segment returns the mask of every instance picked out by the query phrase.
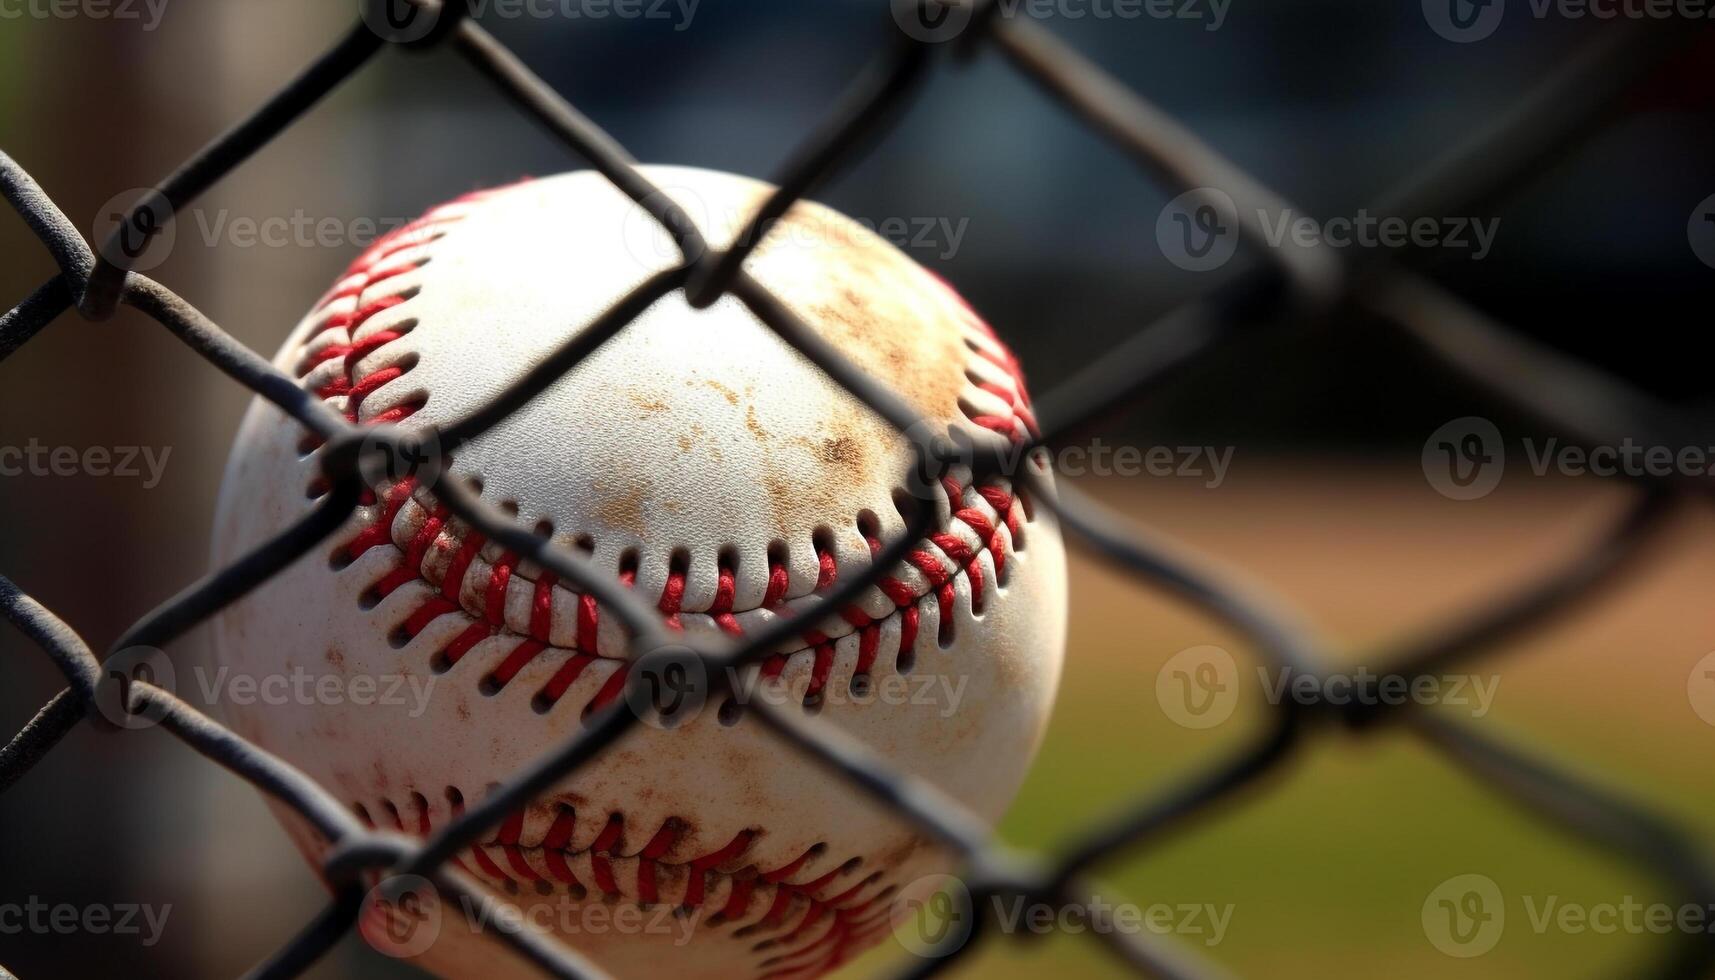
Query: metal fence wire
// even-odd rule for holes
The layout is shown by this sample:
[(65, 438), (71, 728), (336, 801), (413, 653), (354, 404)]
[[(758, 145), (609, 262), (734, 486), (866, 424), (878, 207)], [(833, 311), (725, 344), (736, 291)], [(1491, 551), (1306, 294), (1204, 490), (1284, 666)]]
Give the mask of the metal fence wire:
[[(1247, 270), (1235, 283), (1188, 301), (1037, 402), (1041, 428), (1031, 447), (1065, 442), (1216, 347), (1318, 328), (1336, 314), (1358, 311), (1411, 337), (1424, 360), (1449, 366), (1501, 399), (1593, 446), (1639, 437), (1654, 445), (1690, 445), (1691, 421), (1625, 383), (1507, 331), (1413, 271), (1426, 257), (1408, 247), (1340, 260), (1326, 250), (1266, 248), (1255, 213), (1284, 205), (1159, 108), (1128, 91), (1033, 20), (1004, 16), (991, 0), (895, 0), (893, 13), (933, 27), (956, 17), (963, 29), (947, 44), (904, 30), (852, 86), (824, 124), (780, 167), (775, 191), (727, 251), (711, 251), (689, 218), (643, 176), (624, 149), (560, 97), (471, 18), (464, 0), (413, 9), (385, 0), (366, 4), (359, 25), (267, 102), (164, 179), (94, 251), (24, 169), (0, 152), (0, 190), (56, 259), (60, 272), (0, 318), (0, 360), (71, 309), (90, 322), (107, 319), (122, 302), (145, 312), (220, 371), (274, 403), (327, 443), (323, 466), (333, 492), (307, 517), (241, 560), (192, 585), (136, 623), (111, 650), (165, 646), (290, 563), (340, 527), (358, 502), (367, 468), (451, 452), (529, 401), (664, 294), (681, 289), (699, 307), (728, 294), (910, 439), (917, 473), (933, 476), (972, 450), (928, 433), (905, 402), (846, 362), (741, 267), (770, 224), (879, 135), (936, 64), (991, 49), (1174, 192), (1218, 186), (1237, 202)], [(385, 48), (452, 47), (510, 99), (661, 223), (689, 259), (638, 287), (483, 409), (437, 433), (354, 427), (160, 283), (128, 269), (127, 235), (145, 235), (249, 157)], [(890, 772), (863, 746), (828, 725), (758, 702), (754, 714), (786, 741), (908, 819), (961, 859), (975, 909), (1016, 897), (1064, 908), (1095, 892), (1094, 869), (1168, 839), (1282, 765), (1314, 730), (1372, 731), (1389, 724), (1405, 728), (1535, 816), (1651, 873), (1665, 892), (1705, 907), (1715, 905), (1715, 877), (1686, 833), (1523, 752), (1411, 705), (1306, 703), (1282, 698), (1259, 738), (1192, 780), (1151, 793), (1091, 826), (1062, 854), (1041, 858), (1000, 848), (987, 825), (931, 785)], [(641, 719), (630, 696), (424, 840), (369, 829), (320, 786), (157, 686), (111, 675), (75, 630), (0, 576), (0, 606), (11, 623), (51, 657), (70, 682), (0, 752), (0, 791), (10, 787), (81, 721), (121, 731), (93, 708), (104, 697), (151, 716), (194, 749), (300, 814), (333, 844), (322, 870), (336, 898), (249, 976), (295, 977), (326, 952), (359, 918), (367, 880), (425, 876), (443, 893), (485, 909), (496, 900), (447, 861), (507, 815), (598, 754)], [(1690, 22), (1638, 20), (1612, 25), (1508, 111), (1370, 210), (1381, 215), (1436, 215), (1494, 203), (1609, 122), (1627, 91), (1701, 34)], [(1365, 659), (1378, 672), (1428, 677), (1512, 641), (1620, 578), (1680, 507), (1709, 501), (1710, 482), (1690, 476), (1638, 476), (1630, 508), (1571, 559), (1431, 635), (1407, 637)], [(1336, 660), (1264, 596), (1066, 487), (1033, 495), (1055, 511), (1074, 541), (1240, 630), (1269, 664), (1323, 677)], [(432, 491), (459, 519), (595, 596), (628, 625), (635, 657), (687, 642), (616, 580), (516, 523), (454, 480), (438, 479)], [(1144, 975), (1187, 978), (1218, 975), (1179, 947), (1108, 928), (1087, 931)], [(599, 968), (553, 940), (497, 915), (495, 935), (552, 976), (602, 977)], [(1710, 934), (1683, 931), (1628, 977), (1703, 977), (1715, 960)], [(732, 667), (760, 661), (792, 622), (738, 641), (697, 641), (688, 654), (717, 686)], [(837, 608), (881, 577), (927, 529), (933, 509), (918, 502), (907, 532), (828, 598)], [(928, 976), (954, 963), (994, 927), (977, 916), (973, 934), (949, 933), (935, 956), (913, 959), (902, 976)], [(1002, 454), (977, 451), (975, 479), (999, 471)], [(638, 693), (648, 679), (638, 670), (627, 683)]]

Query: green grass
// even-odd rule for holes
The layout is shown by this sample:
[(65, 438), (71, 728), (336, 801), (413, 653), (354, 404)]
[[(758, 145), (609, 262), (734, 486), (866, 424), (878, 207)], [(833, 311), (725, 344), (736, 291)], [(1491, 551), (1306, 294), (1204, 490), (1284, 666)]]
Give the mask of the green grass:
[[(1679, 937), (1535, 928), (1527, 904), (1679, 901), (1644, 871), (1534, 816), (1403, 729), (1361, 737), (1319, 729), (1270, 778), (1138, 852), (1108, 861), (1097, 873), (1116, 898), (1140, 903), (1209, 903), (1233, 908), (1228, 934), (1212, 947), (1193, 935), (1160, 940), (1244, 976), (1284, 980), (1361, 976), (1400, 978), (1590, 978), (1634, 975)], [(1521, 749), (1620, 797), (1645, 803), (1706, 840), (1715, 839), (1715, 730), (1698, 720), (1685, 701), (1686, 670), (1708, 647), (1706, 601), (1680, 562), (1708, 571), (1707, 521), (1678, 536), (1659, 576), (1471, 669), (1501, 678), (1494, 710), (1484, 719), (1459, 718), (1481, 735)], [(1226, 724), (1205, 732), (1179, 728), (1154, 703), (1154, 675), (1169, 655), (1187, 646), (1216, 641), (1243, 658), (1243, 645), (1166, 601), (1084, 564), (1073, 575), (1106, 581), (1078, 592), (1067, 672), (1050, 735), (1001, 834), (1019, 848), (1052, 855), (1098, 815), (1206, 770), (1260, 732), (1266, 706), (1255, 696)], [(1422, 919), (1423, 903), (1441, 881), (1470, 872), (1488, 876), (1505, 895), (1506, 928), (1494, 949), (1473, 958), (1451, 958), (1429, 942)], [(1053, 936), (1042, 940), (989, 942), (962, 963), (957, 975), (987, 978), (1130, 975), (1091, 937)], [(1345, 636), (1393, 635), (1421, 620), (1419, 593), (1391, 608), (1363, 601), (1319, 624)], [(1299, 597), (1313, 608), (1338, 608), (1347, 585), (1336, 574)], [(1433, 553), (1412, 558), (1423, 581), (1466, 574), (1456, 547), (1443, 571)], [(846, 975), (870, 975), (905, 954), (891, 942)], [(1282, 581), (1293, 582), (1300, 556), (1282, 547)], [(1501, 523), (1525, 537), (1541, 531), (1519, 514)], [(1440, 529), (1426, 520), (1409, 533), (1434, 539)], [(1124, 623), (1150, 623), (1149, 636), (1133, 637)], [(1358, 584), (1369, 573), (1358, 567), (1343, 575)], [(1293, 505), (1282, 505), (1281, 520), (1300, 519)], [(1543, 520), (1563, 519), (1551, 506)]]
[[(1389, 734), (1370, 744), (1334, 736), (1319, 738), (1268, 782), (1171, 838), (1166, 846), (1111, 863), (1100, 872), (1115, 894), (1139, 904), (1209, 903), (1233, 908), (1228, 933), (1217, 946), (1186, 936), (1187, 945), (1241, 975), (1277, 978), (1352, 976), (1369, 963), (1392, 978), (1617, 976), (1663, 942), (1652, 936), (1536, 933), (1523, 900), (1589, 903), (1663, 899), (1664, 891), (1644, 874), (1521, 812), (1477, 781), (1405, 735)], [(1111, 725), (1063, 725), (1051, 739), (1022, 797), (1004, 824), (1003, 834), (1015, 843), (1063, 839), (1088, 813), (1067, 803), (1119, 796), (1111, 769), (1125, 769), (1130, 786), (1162, 786), (1163, 759), (1174, 758), (1189, 772), (1182, 751), (1208, 756), (1208, 746), (1174, 746), (1139, 723), (1137, 744), (1154, 749), (1118, 753)], [(1471, 871), (1488, 875), (1506, 894), (1507, 930), (1491, 953), (1468, 960), (1450, 959), (1427, 941), (1420, 917), (1423, 901), (1441, 880)], [(1023, 977), (1048, 967), (1074, 975), (1126, 975), (1097, 942), (1087, 937), (1054, 937), (1045, 942), (1007, 943), (982, 949), (966, 967), (985, 977)], [(1714, 812), (1715, 794), (1707, 789), (1680, 801), (1686, 808)]]

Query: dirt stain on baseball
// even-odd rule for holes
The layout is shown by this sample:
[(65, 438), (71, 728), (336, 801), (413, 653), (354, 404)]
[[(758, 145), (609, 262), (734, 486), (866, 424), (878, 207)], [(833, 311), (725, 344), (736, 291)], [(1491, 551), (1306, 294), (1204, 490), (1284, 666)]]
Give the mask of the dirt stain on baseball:
[(772, 510), (776, 535), (789, 543), (804, 538), (817, 526), (825, 524), (845, 511), (840, 493), (824, 481), (804, 479), (801, 474), (795, 477), (782, 472), (771, 464), (770, 471), (762, 479)]
[(740, 400), (738, 392), (717, 380), (711, 379), (705, 379), (704, 384), (721, 394), (730, 404), (736, 407)]
[(645, 416), (655, 415), (669, 410), (671, 406), (657, 394), (648, 393), (632, 388), (625, 393)]
[[(836, 260), (821, 265), (817, 276), (804, 276), (794, 265), (804, 257), (784, 249), (779, 255), (758, 256), (756, 276), (790, 305), (847, 358), (906, 398), (921, 413), (934, 420), (952, 420), (958, 416), (958, 398), (965, 388), (962, 327), (944, 303), (922, 301), (924, 273), (909, 258), (879, 236), (825, 208), (815, 206), (801, 215), (796, 207), (783, 221), (803, 224), (796, 234), (821, 236), (822, 248), (833, 250)], [(771, 259), (780, 267), (770, 276)]]
[(595, 517), (606, 525), (629, 533), (641, 538), (648, 538), (648, 529), (645, 519), (645, 507), (650, 495), (643, 481), (627, 478), (612, 480), (603, 478), (595, 481), (595, 488), (600, 498), (595, 510)]
[(852, 477), (858, 477), (864, 474), (867, 455), (861, 442), (849, 435), (841, 435), (836, 437), (823, 439), (818, 448), (821, 461), (829, 467), (840, 471)]
[(747, 405), (745, 423), (746, 428), (758, 442), (766, 442), (769, 438), (769, 432), (760, 424), (754, 403)]

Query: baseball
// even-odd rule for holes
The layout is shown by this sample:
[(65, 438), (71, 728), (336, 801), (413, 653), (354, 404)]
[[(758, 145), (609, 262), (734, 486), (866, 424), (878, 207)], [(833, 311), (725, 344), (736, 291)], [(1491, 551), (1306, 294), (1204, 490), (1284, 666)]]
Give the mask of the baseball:
[[(746, 715), (747, 700), (791, 707), (858, 738), (896, 770), (918, 776), (995, 821), (1018, 790), (1042, 736), (1060, 673), (1066, 622), (1065, 559), (1051, 512), (1006, 474), (974, 482), (967, 467), (932, 489), (933, 529), (905, 560), (848, 607), (820, 608), (822, 592), (869, 567), (875, 551), (903, 534), (908, 442), (729, 296), (700, 311), (672, 293), (543, 393), (447, 460), (445, 478), (464, 480), (519, 521), (610, 571), (687, 635), (740, 635), (789, 614), (805, 629), (680, 725), (642, 725), (491, 831), (456, 859), (528, 927), (547, 931), (617, 977), (813, 977), (887, 937), (893, 899), (925, 876), (955, 869), (922, 833)], [(416, 478), (376, 487), (341, 531), (220, 616), (214, 630), (219, 665), (260, 677), (309, 673), (348, 695), (313, 704), (224, 704), (223, 721), (309, 775), (373, 826), (419, 836), (439, 826), (581, 729), (622, 694), (631, 655), (624, 630), (598, 603), (453, 519)], [(439, 428), (485, 404), (651, 274), (682, 261), (668, 238), (600, 174), (581, 171), (469, 195), (434, 209), (363, 253), (290, 335), (275, 363), (355, 423)], [(847, 358), (901, 396), (936, 429), (1016, 446), (1035, 425), (1017, 361), (950, 288), (858, 222), (806, 201), (793, 207), (745, 268)], [(249, 409), (227, 468), (215, 530), (215, 563), (224, 566), (307, 514), (324, 494), (318, 448), (287, 415), (259, 400)], [(376, 946), (443, 977), (534, 976), (473, 909), (431, 898), (418, 935), (403, 938), (388, 910), (366, 910), (365, 932)], [(681, 167), (643, 168), (721, 246), (772, 188), (750, 179)], [(276, 808), (297, 846), (314, 861), (328, 846), (295, 815)], [(1046, 470), (1040, 456), (1020, 453), (1018, 466)]]

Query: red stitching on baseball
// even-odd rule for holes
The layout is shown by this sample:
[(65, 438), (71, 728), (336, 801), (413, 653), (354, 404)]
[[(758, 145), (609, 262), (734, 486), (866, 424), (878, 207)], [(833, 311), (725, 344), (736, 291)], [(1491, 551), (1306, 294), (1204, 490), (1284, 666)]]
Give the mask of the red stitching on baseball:
[[(412, 364), (391, 364), (358, 377), (358, 364), (369, 354), (405, 336), (415, 324), (411, 319), (359, 339), (355, 336), (368, 319), (407, 302), (418, 292), (414, 285), (371, 298), (372, 290), (432, 262), (432, 253), (406, 254), (443, 238), (467, 206), (499, 191), (469, 193), (376, 240), (316, 306), (319, 311), (349, 300), (354, 308), (334, 311), (312, 333), (313, 338), (340, 329), (344, 338), (306, 353), (299, 375), (306, 378), (321, 364), (339, 360), (342, 369), (316, 389), (323, 398), (344, 398), (343, 414), (357, 422), (364, 399), (410, 372)], [(919, 623), (919, 602), (936, 603), (939, 644), (954, 642), (955, 580), (966, 577), (973, 616), (983, 613), (988, 584), (979, 559), (988, 553), (999, 585), (1005, 583), (1008, 551), (1023, 549), (1020, 498), (1003, 485), (962, 486), (950, 478), (943, 482), (950, 509), (949, 520), (906, 558), (928, 585), (923, 593), (893, 574), (876, 582), (900, 619), (899, 670), (910, 670)], [(436, 583), (423, 561), (442, 534), (453, 534), (445, 509), (437, 506), (402, 550), (402, 561), (366, 591), (366, 600), (378, 601), (415, 579), (438, 592), (420, 602), (394, 631), (407, 643), (443, 615), (461, 615), (470, 622), (431, 658), (436, 669), (448, 669), (484, 639), (501, 634), (518, 635), (506, 621), (507, 586), (516, 573), (518, 555), (503, 552), (490, 566), (487, 585), (479, 591), (480, 615), (472, 614), (461, 591), (471, 566), (482, 556), (483, 538), (466, 530)], [(538, 711), (553, 707), (600, 654), (597, 648), (600, 606), (589, 594), (577, 594), (573, 648), (552, 644), (555, 578), (545, 571), (536, 571), (526, 629), (507, 656), (483, 679), (491, 694), (503, 687), (532, 661), (550, 650), (566, 658), (534, 698)], [(1007, 414), (980, 413), (960, 402), (969, 421), (1019, 442), (1037, 432), (1019, 363), (956, 292), (937, 279), (960, 313), (962, 323), (981, 340), (967, 337), (969, 351), (1005, 374), (1010, 386), (969, 373), (972, 387), (1007, 404)], [(344, 549), (347, 563), (392, 539), (392, 527), (415, 487), (409, 480), (390, 489), (372, 523), (360, 529)], [(803, 630), (801, 652), (813, 658), (804, 703), (813, 709), (830, 681), (834, 660), (833, 640), (818, 629)], [(867, 677), (879, 654), (880, 631), (867, 613), (854, 606), (827, 611), (859, 632), (859, 653), (853, 677)], [(707, 613), (721, 630), (738, 637), (745, 631), (733, 608), (736, 586), (733, 570), (723, 562), (714, 600)], [(790, 579), (784, 556), (771, 548), (762, 609), (778, 609), (786, 602)], [(670, 571), (657, 607), (670, 625), (680, 629), (687, 575), (679, 566)], [(611, 704), (623, 690), (627, 668), (622, 662), (583, 709), (586, 715)], [(839, 570), (832, 549), (817, 541), (815, 593), (832, 588)], [(366, 419), (371, 424), (403, 421), (423, 406), (419, 399), (398, 404)], [(777, 679), (787, 666), (788, 654), (775, 654), (764, 664), (763, 678)], [(955, 522), (968, 528), (979, 542), (975, 548), (949, 530)], [(973, 491), (995, 513), (993, 517), (968, 503), (966, 491)], [(634, 582), (635, 569), (621, 575), (628, 586)], [(873, 554), (881, 542), (866, 534)], [(310, 493), (326, 492), (319, 481)]]

